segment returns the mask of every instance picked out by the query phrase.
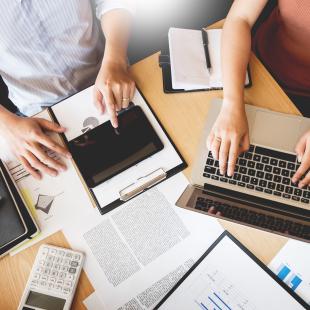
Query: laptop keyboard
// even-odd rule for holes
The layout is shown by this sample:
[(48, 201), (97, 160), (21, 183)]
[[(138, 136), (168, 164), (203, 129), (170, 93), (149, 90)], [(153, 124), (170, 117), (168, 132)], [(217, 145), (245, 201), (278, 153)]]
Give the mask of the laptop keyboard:
[(300, 202), (308, 205), (310, 201), (310, 194), (309, 187), (300, 190), (297, 185), (291, 182), (292, 177), (300, 166), (295, 155), (273, 150), (259, 146), (251, 145), (249, 150), (239, 156), (236, 165), (234, 175), (230, 177), (220, 174), (219, 165), (219, 161), (214, 159), (211, 152), (209, 152), (204, 171), (203, 176), (207, 178), (240, 187), (247, 188), (254, 191), (261, 192), (295, 202)]
[(306, 225), (293, 221), (273, 215), (269, 215), (251, 210), (246, 209), (220, 202), (215, 200), (209, 199), (202, 197), (198, 197), (195, 205), (195, 209), (208, 213), (212, 210), (212, 214), (219, 212), (221, 217), (238, 221), (247, 224), (260, 227), (264, 229), (270, 230), (284, 234), (293, 236), (308, 240), (310, 240), (310, 225)]

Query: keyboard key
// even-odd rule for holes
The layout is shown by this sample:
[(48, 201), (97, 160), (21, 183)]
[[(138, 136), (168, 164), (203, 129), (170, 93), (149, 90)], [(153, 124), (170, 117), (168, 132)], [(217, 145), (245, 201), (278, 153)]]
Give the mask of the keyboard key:
[(284, 168), (286, 168), (286, 162), (281, 160), (279, 162), (279, 167)]
[(288, 178), (284, 178), (286, 177), (282, 178), (282, 183), (286, 185), (287, 185), (291, 184), (291, 180)]
[(241, 174), (237, 173), (235, 173), (233, 177), (234, 180), (239, 181), (240, 181), (241, 177)]
[(245, 156), (244, 155), (245, 159), (252, 160), (253, 156), (253, 154), (248, 152), (244, 154), (246, 155)]
[(223, 177), (219, 179), (221, 180), (219, 181), (227, 183), (228, 181), (228, 179)]
[(272, 190), (270, 189), (264, 189), (264, 192), (268, 194), (272, 194)]
[(254, 177), (252, 177), (250, 182), (252, 183), (250, 184), (257, 185), (258, 183), (258, 179)]
[(213, 175), (212, 174), (211, 179), (215, 180), (219, 180), (219, 177), (215, 175)]
[(275, 175), (274, 174), (273, 181), (277, 183), (281, 183), (282, 178), (280, 177), (282, 176)]
[(253, 159), (254, 161), (259, 162), (261, 161), (261, 156), (256, 154), (254, 154)]
[(283, 198), (290, 199), (291, 197), (291, 195), (284, 193), (282, 195)]
[(214, 166), (217, 168), (219, 168), (219, 161), (217, 159), (214, 163)]
[(246, 185), (246, 184), (242, 182), (238, 182), (238, 186), (243, 187), (247, 186)]
[(247, 174), (247, 168), (246, 168), (242, 166), (241, 168), (240, 166), (239, 173), (243, 174)]
[(267, 172), (272, 172), (272, 166), (268, 165), (265, 165), (264, 170)]
[(270, 163), (272, 166), (278, 166), (278, 160), (273, 158), (271, 158)]
[(303, 197), (307, 199), (310, 199), (310, 191), (305, 190), (303, 193)]
[(268, 188), (273, 190), (274, 188), (275, 190), (276, 184), (274, 182), (268, 182)]
[(255, 153), (263, 155), (270, 157), (272, 157), (283, 160), (284, 161), (295, 162), (296, 160), (296, 156), (294, 155), (270, 149), (257, 146), (256, 145), (255, 152)]
[(260, 180), (259, 182), (259, 186), (262, 187), (266, 187), (267, 185), (267, 181), (263, 180)]
[(248, 161), (247, 163), (247, 167), (252, 168), (256, 167), (255, 166), (255, 162), (253, 161)]
[(301, 198), (301, 202), (304, 203), (309, 204), (310, 200), (309, 199)]
[(214, 160), (209, 158), (208, 157), (206, 164), (210, 166), (213, 166), (214, 164)]
[(258, 186), (256, 186), (255, 189), (260, 192), (262, 192), (264, 189), (262, 187)]
[(287, 169), (292, 170), (296, 171), (294, 170), (296, 170), (295, 164), (290, 162), (287, 164)]
[(295, 188), (294, 193), (295, 196), (301, 196), (302, 194), (302, 190), (298, 188)]
[(250, 184), (247, 184), (246, 187), (250, 189), (254, 189), (254, 185)]
[(260, 171), (256, 171), (256, 176), (259, 178), (264, 178), (264, 172)]
[(234, 180), (229, 180), (229, 184), (236, 185), (238, 183)]
[(254, 169), (249, 169), (248, 171), (248, 175), (251, 176), (255, 176), (256, 172)]
[(292, 196), (292, 200), (296, 201), (300, 201), (300, 197), (296, 196)]
[(246, 183), (249, 183), (250, 181), (250, 177), (247, 175), (243, 175), (242, 177), (242, 181)]
[(292, 187), (286, 186), (285, 191), (287, 194), (292, 194), (293, 192), (293, 188)]
[(239, 165), (242, 166), (246, 166), (247, 165), (247, 161), (244, 159), (239, 159), (238, 162)]
[(209, 158), (213, 158), (212, 153), (213, 152), (209, 151), (208, 156)]
[(211, 174), (215, 174), (216, 172), (216, 168), (210, 166), (206, 166), (204, 170), (205, 172), (206, 173)]
[(281, 173), (281, 169), (277, 167), (274, 167), (273, 169), (273, 173), (279, 175)]
[(290, 173), (290, 171), (286, 169), (282, 169), (281, 174), (282, 176), (289, 177)]
[(269, 173), (266, 173), (265, 175), (265, 179), (269, 181), (271, 181), (273, 179), (273, 175)]
[(273, 194), (276, 196), (281, 196), (281, 192), (275, 191), (273, 191)]
[(262, 158), (262, 163), (267, 164), (269, 164), (269, 160), (270, 160), (268, 157), (264, 156)]
[(260, 163), (256, 163), (256, 169), (259, 170), (263, 170), (264, 166), (264, 165)]

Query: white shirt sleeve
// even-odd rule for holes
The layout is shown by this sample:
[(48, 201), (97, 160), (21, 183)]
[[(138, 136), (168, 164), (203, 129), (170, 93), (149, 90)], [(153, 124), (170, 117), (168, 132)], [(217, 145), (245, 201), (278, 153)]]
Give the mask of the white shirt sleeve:
[(96, 15), (98, 19), (101, 19), (102, 15), (103, 15), (108, 12), (115, 9), (124, 9), (131, 13), (131, 14), (135, 14), (136, 10), (136, 0), (94, 0), (96, 11)]

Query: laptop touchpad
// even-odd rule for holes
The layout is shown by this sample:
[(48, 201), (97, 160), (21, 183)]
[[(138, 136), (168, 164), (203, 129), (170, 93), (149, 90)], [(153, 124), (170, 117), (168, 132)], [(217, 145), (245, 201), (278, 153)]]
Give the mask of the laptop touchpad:
[(275, 114), (269, 112), (257, 111), (251, 133), (251, 141), (252, 143), (287, 151), (293, 152), (299, 137), (301, 126), (301, 120), (291, 117), (283, 115), (279, 115)]

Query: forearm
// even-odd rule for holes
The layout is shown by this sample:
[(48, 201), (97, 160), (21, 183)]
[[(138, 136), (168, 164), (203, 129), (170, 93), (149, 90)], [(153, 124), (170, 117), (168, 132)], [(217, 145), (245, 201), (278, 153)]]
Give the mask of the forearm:
[(244, 20), (240, 18), (231, 18), (226, 20), (223, 30), (222, 47), (222, 68), (223, 74), (224, 96), (225, 101), (235, 105), (237, 107), (243, 107), (244, 88), (247, 66), (249, 61), (251, 46), (251, 29), (249, 24)]
[(101, 19), (102, 30), (105, 36), (106, 41), (105, 46), (104, 59), (109, 61), (122, 62), (127, 63), (127, 52), (129, 37), (131, 32), (132, 18), (131, 14), (125, 10), (121, 9), (115, 9), (103, 15)]
[(16, 115), (11, 112), (5, 108), (1, 105), (0, 106), (0, 131), (3, 131), (4, 128), (6, 128), (9, 121), (9, 120), (13, 119)]

